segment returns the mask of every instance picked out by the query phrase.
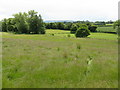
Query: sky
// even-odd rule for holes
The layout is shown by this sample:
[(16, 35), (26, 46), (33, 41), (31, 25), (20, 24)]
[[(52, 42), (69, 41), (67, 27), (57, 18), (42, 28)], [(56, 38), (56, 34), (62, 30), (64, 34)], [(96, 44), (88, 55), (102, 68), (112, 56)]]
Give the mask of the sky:
[(34, 10), (41, 14), (44, 21), (49, 20), (68, 20), (81, 21), (85, 20), (94, 21), (107, 21), (112, 20), (114, 21), (118, 19), (118, 3), (120, 0), (0, 0), (0, 20), (5, 19), (3, 18), (8, 18), (12, 17), (13, 14), (21, 12), (28, 12), (30, 10)]

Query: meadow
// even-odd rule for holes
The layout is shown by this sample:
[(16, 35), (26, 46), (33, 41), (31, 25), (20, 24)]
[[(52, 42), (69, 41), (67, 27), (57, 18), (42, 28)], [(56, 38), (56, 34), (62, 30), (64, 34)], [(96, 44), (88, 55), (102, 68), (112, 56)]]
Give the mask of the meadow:
[[(100, 32), (97, 32), (97, 33), (92, 33), (91, 31), (90, 35), (87, 38), (95, 38), (95, 39), (117, 40), (118, 37), (116, 34), (111, 34), (111, 33), (100, 33)], [(74, 34), (70, 34), (70, 31), (65, 31), (65, 30), (57, 30), (57, 29), (47, 29), (46, 31), (48, 32), (46, 32), (48, 36), (49, 35), (49, 36), (72, 37), (72, 38), (76, 38)], [(105, 27), (99, 27), (98, 29), (104, 28), (103, 31), (105, 31), (106, 30), (106, 31), (109, 31), (109, 30), (106, 30), (108, 27), (106, 27), (106, 29), (105, 29)], [(115, 32), (113, 29), (111, 28), (112, 31)], [(105, 29), (105, 30), (104, 29)]]
[(116, 29), (112, 28), (114, 27), (112, 26), (107, 27), (107, 24), (106, 27), (98, 27), (97, 30), (99, 32), (108, 32), (111, 33), (109, 32), (113, 33), (116, 32)]
[(2, 40), (3, 38), (2, 45), (3, 49), (2, 70), (3, 70), (2, 81), (3, 88), (57, 88), (117, 88), (118, 86), (118, 47), (117, 36), (116, 34), (100, 33), (91, 33), (90, 37), (84, 38), (75, 38), (74, 34), (70, 34), (70, 32), (69, 31), (57, 30), (49, 30), (51, 29), (47, 30), (45, 35), (40, 35), (36, 34), (32, 35), (26, 34), (18, 34), (6, 33), (2, 33)]

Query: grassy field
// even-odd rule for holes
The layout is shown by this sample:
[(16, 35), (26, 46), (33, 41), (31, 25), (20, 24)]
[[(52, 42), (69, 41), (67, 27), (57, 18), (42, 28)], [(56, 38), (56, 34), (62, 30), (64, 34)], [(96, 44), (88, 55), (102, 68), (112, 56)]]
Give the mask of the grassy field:
[[(90, 38), (75, 38), (75, 36), (74, 35), (69, 33), (69, 31), (55, 30), (47, 30), (47, 34), (45, 35), (25, 35), (23, 34), (19, 35), (15, 34), (3, 33), (3, 62), (2, 60), (3, 69), (2, 82), (3, 88), (21, 88), (19, 87), (26, 88), (117, 88), (118, 82), (118, 59), (118, 54), (117, 49), (118, 51), (117, 42), (117, 35), (113, 34), (101, 33), (93, 33), (88, 37)], [(70, 34), (70, 37), (67, 36)]]
[(112, 27), (98, 27), (97, 30), (99, 32), (117, 32), (115, 31), (117, 30)]
[[(117, 40), (118, 36), (116, 34), (104, 33), (89, 33), (92, 34), (87, 37), (90, 38), (101, 39), (112, 40)], [(45, 30), (47, 31), (47, 35), (52, 36), (53, 36), (54, 33), (54, 36), (67, 37), (69, 37), (76, 38), (74, 34), (70, 34), (70, 31), (59, 30), (47, 29), (49, 30)]]

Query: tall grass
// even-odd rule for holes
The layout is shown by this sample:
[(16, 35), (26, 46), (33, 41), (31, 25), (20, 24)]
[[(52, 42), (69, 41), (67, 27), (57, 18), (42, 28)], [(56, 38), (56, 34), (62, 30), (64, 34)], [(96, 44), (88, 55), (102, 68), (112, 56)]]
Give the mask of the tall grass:
[[(117, 41), (115, 40), (96, 39), (84, 38), (73, 38), (63, 37), (44, 35), (24, 35), (4, 34), (3, 37), (3, 79), (2, 77), (3, 88), (56, 88), (117, 88), (118, 82), (118, 72), (117, 68), (118, 63), (117, 61), (118, 57), (117, 50)], [(88, 65), (88, 61), (90, 61), (91, 59), (92, 58), (92, 61), (90, 65)], [(86, 75), (85, 72), (89, 72)]]

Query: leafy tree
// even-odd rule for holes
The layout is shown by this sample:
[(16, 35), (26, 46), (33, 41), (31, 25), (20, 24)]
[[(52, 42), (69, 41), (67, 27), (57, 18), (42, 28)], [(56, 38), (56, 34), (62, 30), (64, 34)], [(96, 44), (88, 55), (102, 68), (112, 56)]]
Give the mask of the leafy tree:
[(60, 22), (56, 23), (57, 25), (57, 29), (65, 30), (64, 29), (65, 25), (63, 24), (65, 23)]
[(72, 26), (72, 23), (68, 22), (67, 24), (66, 22), (64, 29), (66, 30), (70, 30)]
[(2, 22), (2, 30), (3, 32), (7, 32), (7, 19), (3, 19)]
[(120, 34), (120, 20), (116, 20), (118, 21), (114, 22), (113, 28), (115, 29), (117, 26), (117, 32), (119, 36)]
[(106, 24), (111, 24), (115, 23), (111, 20), (109, 21), (107, 21)]
[(33, 32), (34, 34), (34, 30), (35, 30), (37, 26), (36, 25), (37, 21), (35, 21), (37, 13), (38, 12), (33, 11), (35, 10), (32, 10), (28, 11), (28, 21), (29, 29), (28, 33), (32, 33)]
[(50, 23), (45, 23), (45, 27), (46, 29), (50, 29)]
[(77, 31), (78, 27), (77, 25), (73, 24), (70, 30), (71, 30), (71, 33), (75, 33)]
[(14, 18), (10, 18), (8, 19), (7, 20), (7, 31), (9, 32), (13, 32), (17, 31), (17, 28), (15, 24), (17, 23), (15, 22)]
[(87, 26), (82, 26), (78, 28), (75, 34), (76, 37), (88, 37), (86, 36), (90, 35), (90, 31), (89, 31)]
[(32, 33), (39, 34), (37, 33), (44, 34), (45, 34), (45, 27), (43, 21), (40, 14), (39, 16), (36, 14), (38, 13), (33, 10), (32, 10), (28, 12), (28, 18), (29, 32), (27, 33)]
[(45, 24), (43, 22), (41, 15), (39, 15), (38, 18), (38, 25), (37, 23), (38, 29), (38, 33), (41, 34), (45, 34)]
[(50, 23), (49, 25), (50, 29), (57, 29), (57, 27), (56, 23)]
[(88, 29), (92, 32), (97, 32), (97, 29), (96, 31), (97, 27), (98, 26), (89, 26)]
[(45, 26), (41, 17), (41, 15), (37, 15), (37, 14), (38, 13), (33, 10), (32, 10), (27, 13), (23, 12), (25, 13), (20, 13), (22, 12), (13, 15), (14, 17), (15, 18), (11, 18), (2, 20), (2, 30), (6, 32), (8, 31), (18, 33), (32, 33), (39, 34), (37, 33), (41, 34), (45, 34)]
[(16, 26), (18, 31), (15, 33), (28, 33), (28, 27), (27, 18), (27, 14), (25, 13), (21, 13), (21, 12), (17, 14), (12, 15), (14, 16), (15, 23), (16, 22), (15, 26)]
[(65, 23), (64, 27), (64, 30), (69, 30), (67, 25)]
[(14, 18), (8, 18), (10, 19), (6, 19), (2, 20), (2, 31), (5, 32), (15, 32), (17, 28), (16, 29)]
[(91, 25), (91, 23), (90, 22), (86, 22), (86, 24), (89, 28)]

